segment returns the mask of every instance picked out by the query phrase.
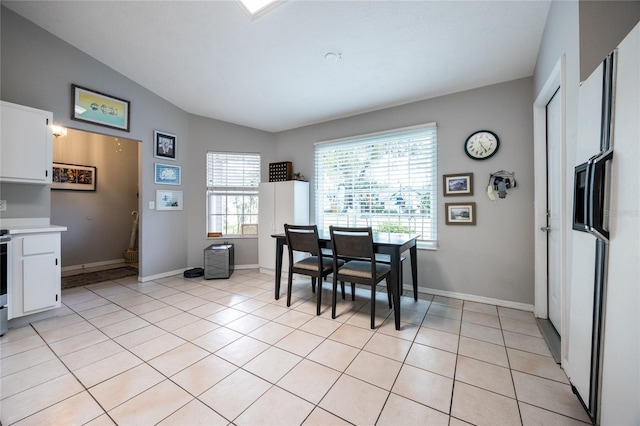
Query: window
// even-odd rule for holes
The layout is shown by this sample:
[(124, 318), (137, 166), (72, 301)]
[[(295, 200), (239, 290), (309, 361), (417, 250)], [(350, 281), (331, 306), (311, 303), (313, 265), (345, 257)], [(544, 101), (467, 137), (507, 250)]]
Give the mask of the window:
[(241, 235), (243, 224), (258, 224), (258, 202), (260, 175), (260, 154), (207, 152), (207, 232), (217, 232), (226, 235)]
[(437, 129), (435, 123), (426, 125), (340, 140), (317, 143), (315, 150), (315, 189), (316, 221), (319, 228), (328, 230), (330, 225), (349, 226), (371, 226), (375, 232), (420, 233), (418, 243), (421, 248), (435, 248), (437, 243)]

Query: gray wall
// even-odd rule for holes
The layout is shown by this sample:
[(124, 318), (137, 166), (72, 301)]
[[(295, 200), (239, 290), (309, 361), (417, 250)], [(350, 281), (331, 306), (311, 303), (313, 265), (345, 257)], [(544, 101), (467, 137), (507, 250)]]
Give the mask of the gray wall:
[(130, 212), (138, 210), (138, 150), (139, 142), (122, 138), (115, 138), (93, 133), (69, 129), (67, 136), (54, 139), (53, 162), (75, 164), (97, 167), (96, 192), (58, 190), (51, 191), (51, 222), (69, 228), (61, 234), (62, 247), (62, 267), (77, 266), (91, 263), (116, 260), (122, 261), (123, 253), (129, 246), (133, 220)]
[(187, 163), (192, 171), (185, 179), (185, 201), (189, 206), (187, 232), (189, 241), (188, 264), (194, 267), (202, 267), (204, 262), (203, 249), (212, 244), (217, 244), (226, 241), (234, 244), (235, 265), (258, 266), (258, 247), (257, 238), (206, 239), (206, 151), (235, 152), (256, 152), (261, 154), (262, 181), (268, 181), (268, 162), (274, 162), (274, 135), (269, 133), (208, 118), (192, 115), (189, 122), (191, 143), (187, 155)]
[(579, 35), (580, 45), (580, 81), (584, 81), (612, 50), (617, 46), (639, 21), (640, 17), (640, 1), (631, 1), (627, 0), (621, 1), (607, 1), (579, 0), (579, 13), (580, 31)]
[[(311, 213), (314, 219), (314, 142), (436, 121), (438, 128), (438, 172), (440, 180), (443, 174), (473, 172), (475, 181), (473, 197), (444, 197), (439, 193), (438, 230), (439, 247), (437, 251), (419, 250), (418, 267), (419, 286), (435, 289), (531, 304), (533, 300), (533, 178), (532, 78), (513, 81), (302, 128), (277, 134), (277, 161), (292, 161), (295, 169), (310, 179), (312, 204)], [(468, 158), (463, 151), (463, 143), (472, 131), (486, 129), (497, 133), (501, 141), (500, 151), (491, 160), (475, 161)], [(473, 201), (477, 203), (477, 227), (444, 225), (444, 202)], [(491, 202), (485, 194), (490, 174), (502, 169), (515, 172), (518, 188), (509, 191), (507, 199)], [(407, 268), (404, 277), (411, 277)]]
[[(140, 255), (141, 268), (140, 275), (151, 276), (184, 268), (187, 264), (187, 237), (186, 230), (189, 205), (182, 211), (157, 211), (148, 209), (148, 202), (155, 200), (155, 189), (161, 187), (154, 184), (152, 139), (154, 128), (178, 135), (178, 165), (184, 166), (189, 144), (188, 114), (120, 74), (3, 7), (1, 11), (1, 99), (8, 101), (53, 112), (53, 123), (63, 126), (142, 141), (142, 156), (140, 163), (140, 202), (141, 206), (140, 233), (141, 242)], [(131, 132), (126, 132), (71, 120), (70, 116), (71, 92), (70, 87), (73, 83), (131, 101)], [(15, 217), (50, 217), (51, 195), (48, 187), (34, 187), (3, 184), (1, 189), (3, 198), (11, 205), (20, 205)], [(183, 179), (188, 179), (193, 169), (183, 166)], [(100, 230), (100, 235), (107, 236), (109, 229)]]

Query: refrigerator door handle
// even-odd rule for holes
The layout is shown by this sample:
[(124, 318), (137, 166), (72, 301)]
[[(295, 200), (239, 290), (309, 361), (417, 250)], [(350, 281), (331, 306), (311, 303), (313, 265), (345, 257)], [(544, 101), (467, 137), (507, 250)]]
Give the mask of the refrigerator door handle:
[(587, 191), (588, 206), (587, 215), (588, 228), (591, 233), (605, 241), (609, 240), (609, 202), (610, 190), (609, 186), (610, 170), (609, 164), (613, 157), (613, 149), (608, 150), (590, 161), (589, 179)]

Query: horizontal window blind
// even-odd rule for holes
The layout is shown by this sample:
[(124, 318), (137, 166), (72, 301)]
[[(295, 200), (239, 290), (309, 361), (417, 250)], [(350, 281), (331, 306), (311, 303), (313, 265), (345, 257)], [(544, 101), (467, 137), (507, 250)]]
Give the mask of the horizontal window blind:
[(419, 240), (434, 247), (437, 240), (437, 128), (434, 123), (411, 128), (317, 144), (315, 149), (316, 219), (319, 228), (328, 229), (329, 225), (352, 226), (372, 226), (375, 232), (420, 233)]
[(207, 152), (207, 232), (220, 232), (226, 235), (232, 235), (241, 234), (242, 224), (258, 224), (258, 201), (260, 177), (260, 155), (252, 153)]

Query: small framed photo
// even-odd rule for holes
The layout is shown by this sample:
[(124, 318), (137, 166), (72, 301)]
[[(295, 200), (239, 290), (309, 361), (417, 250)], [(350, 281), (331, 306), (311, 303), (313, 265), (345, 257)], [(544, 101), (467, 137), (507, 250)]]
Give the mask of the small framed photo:
[(453, 174), (443, 175), (444, 196), (452, 196), (469, 195), (473, 195), (473, 173), (466, 173), (462, 174)]
[(241, 227), (241, 234), (244, 235), (257, 235), (258, 233), (258, 225), (256, 224), (242, 224)]
[(88, 166), (60, 163), (53, 163), (52, 180), (51, 189), (56, 190), (90, 191), (96, 191), (97, 168), (93, 166)]
[(180, 166), (155, 163), (155, 178), (154, 182), (157, 184), (177, 185), (181, 185), (181, 168)]
[(156, 190), (156, 210), (183, 210), (183, 192), (181, 191), (160, 190)]
[(177, 138), (175, 135), (165, 132), (154, 130), (154, 157), (169, 160), (176, 160), (177, 156)]
[(71, 118), (74, 120), (82, 121), (126, 131), (130, 132), (130, 102), (128, 101), (72, 84), (72, 105)]
[(476, 225), (476, 216), (475, 212), (476, 206), (476, 202), (471, 202), (467, 203), (445, 203), (446, 223), (448, 225)]

